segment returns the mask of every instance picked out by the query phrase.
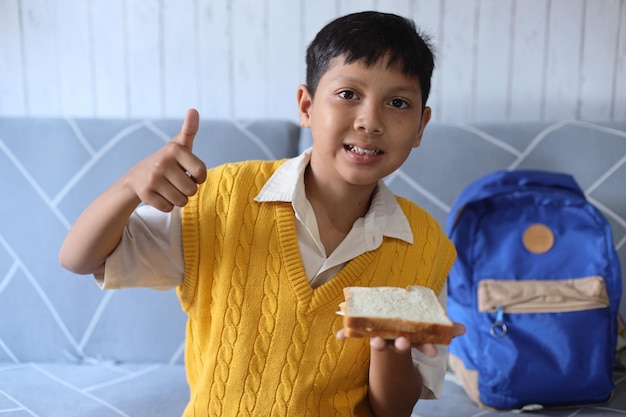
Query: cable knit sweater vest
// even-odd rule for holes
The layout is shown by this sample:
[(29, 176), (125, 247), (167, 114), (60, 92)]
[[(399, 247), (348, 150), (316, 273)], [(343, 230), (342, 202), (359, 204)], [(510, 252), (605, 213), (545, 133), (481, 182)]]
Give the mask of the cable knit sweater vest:
[(316, 289), (309, 286), (300, 257), (293, 210), (290, 203), (257, 203), (253, 199), (282, 161), (263, 162), (254, 161), (226, 165), (210, 170), (207, 180), (183, 210), (182, 234), (185, 263), (184, 283), (177, 290), (183, 309), (188, 315), (185, 358), (191, 396), (184, 417), (273, 416), (372, 416), (367, 399), (369, 354), (368, 340), (337, 341), (336, 333), (342, 326), (341, 318), (335, 314), (343, 298), (342, 289), (347, 286), (405, 286), (413, 284), (425, 285), (439, 291), (454, 260), (454, 249), (434, 219), (417, 206), (403, 199), (399, 201), (413, 228), (415, 245), (387, 237), (379, 248), (353, 259), (329, 282)]

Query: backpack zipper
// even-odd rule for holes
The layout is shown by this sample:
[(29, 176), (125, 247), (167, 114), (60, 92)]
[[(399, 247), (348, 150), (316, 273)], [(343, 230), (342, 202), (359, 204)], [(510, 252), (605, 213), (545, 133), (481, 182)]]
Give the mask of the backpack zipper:
[(507, 334), (508, 330), (507, 326), (504, 322), (504, 307), (499, 305), (496, 309), (496, 316), (494, 321), (490, 329), (490, 334), (494, 337), (499, 339), (503, 337)]
[(600, 275), (581, 278), (557, 280), (507, 280), (485, 279), (480, 281), (478, 289), (478, 311), (496, 314), (489, 333), (496, 338), (503, 338), (507, 333), (508, 329), (504, 319), (504, 313), (542, 313), (569, 312), (605, 308), (610, 304), (604, 279)]

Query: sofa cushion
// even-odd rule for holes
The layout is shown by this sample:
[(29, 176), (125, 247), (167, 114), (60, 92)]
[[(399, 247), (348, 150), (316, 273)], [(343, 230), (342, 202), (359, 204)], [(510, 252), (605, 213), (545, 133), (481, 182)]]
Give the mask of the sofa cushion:
[(54, 363), (29, 363), (27, 364), (8, 364), (0, 365), (0, 403), (0, 415), (14, 416), (69, 417), (139, 417), (143, 416), (160, 417), (180, 416), (189, 398), (189, 391), (187, 386), (184, 367), (179, 365), (140, 363), (118, 364), (107, 363), (78, 365)]

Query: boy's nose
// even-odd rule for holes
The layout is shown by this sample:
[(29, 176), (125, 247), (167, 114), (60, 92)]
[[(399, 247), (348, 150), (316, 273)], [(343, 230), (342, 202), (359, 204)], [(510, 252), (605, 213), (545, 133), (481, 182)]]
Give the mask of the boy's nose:
[(378, 106), (371, 104), (363, 104), (360, 108), (354, 121), (354, 126), (355, 130), (363, 132), (367, 134), (379, 134), (383, 133), (384, 125), (381, 113), (382, 110), (378, 108)]

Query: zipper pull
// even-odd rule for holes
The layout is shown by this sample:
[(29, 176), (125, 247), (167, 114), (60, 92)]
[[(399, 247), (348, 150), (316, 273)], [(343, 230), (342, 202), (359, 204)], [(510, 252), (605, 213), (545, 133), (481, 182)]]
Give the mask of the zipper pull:
[(504, 322), (504, 307), (498, 306), (496, 309), (496, 315), (495, 320), (490, 329), (490, 333), (493, 337), (498, 339), (504, 337), (507, 333), (508, 330), (506, 325)]

